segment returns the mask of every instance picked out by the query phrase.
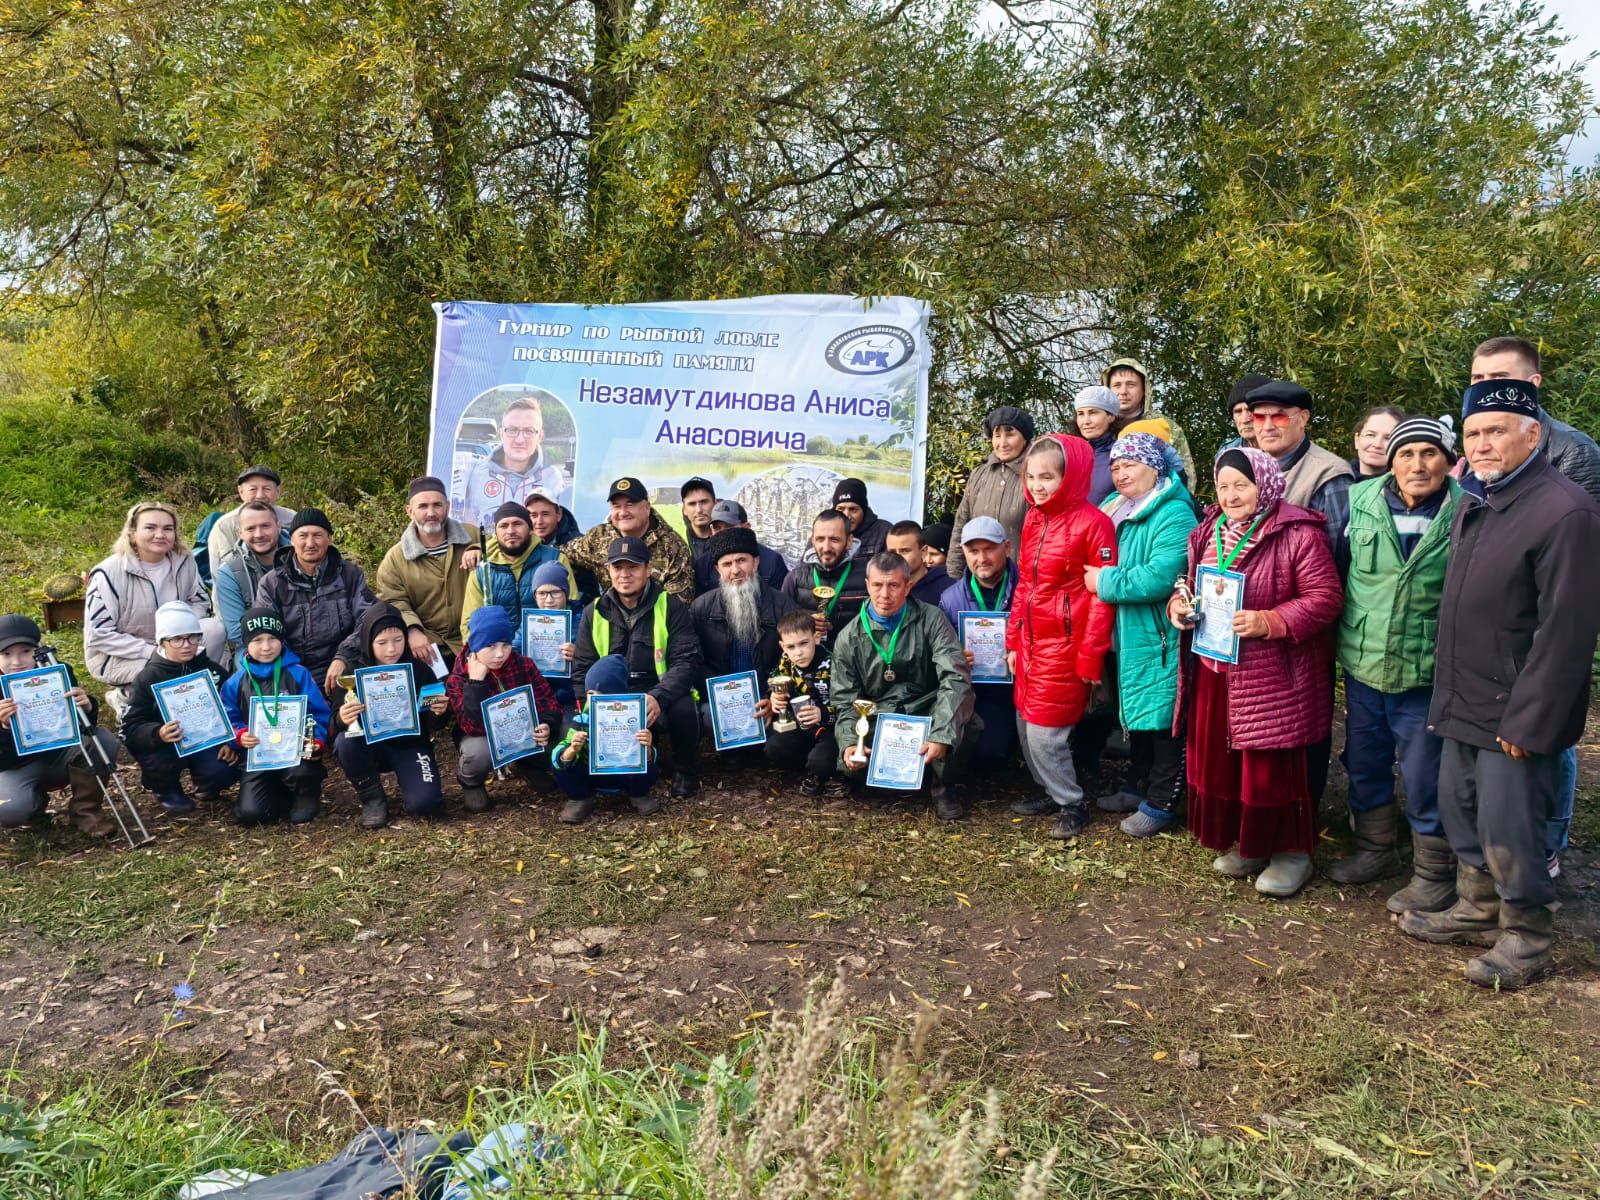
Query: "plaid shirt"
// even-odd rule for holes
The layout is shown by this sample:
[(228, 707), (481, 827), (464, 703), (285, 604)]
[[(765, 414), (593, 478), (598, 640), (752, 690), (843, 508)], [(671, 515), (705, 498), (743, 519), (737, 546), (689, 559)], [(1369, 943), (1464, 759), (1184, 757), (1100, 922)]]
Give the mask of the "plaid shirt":
[(532, 660), (515, 650), (498, 671), (491, 671), (485, 680), (472, 680), (468, 674), (469, 653), (464, 650), (458, 656), (446, 683), (446, 695), (463, 734), (476, 737), (486, 736), (481, 714), (481, 703), (497, 694), (530, 684), (540, 723), (554, 724), (561, 714), (561, 707), (551, 687)]

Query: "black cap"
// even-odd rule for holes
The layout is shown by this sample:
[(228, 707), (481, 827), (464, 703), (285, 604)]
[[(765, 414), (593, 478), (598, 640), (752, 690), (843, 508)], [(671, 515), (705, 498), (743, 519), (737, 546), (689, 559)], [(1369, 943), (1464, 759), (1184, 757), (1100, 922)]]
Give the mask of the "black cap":
[(612, 483), (608, 495), (608, 502), (621, 498), (636, 502), (648, 499), (648, 493), (643, 483), (635, 477), (621, 477)]
[(291, 535), (299, 529), (310, 527), (320, 528), (327, 532), (331, 539), (333, 532), (332, 527), (328, 517), (322, 510), (314, 508), (305, 508), (296, 512), (289, 526), (288, 531)]
[(37, 623), (22, 614), (7, 614), (0, 617), (0, 652), (20, 643), (36, 646), (42, 641), (42, 635)]
[(268, 607), (253, 607), (245, 610), (241, 618), (241, 627), (246, 646), (258, 634), (268, 634), (282, 639), (284, 635), (284, 620), (277, 611)]
[(697, 476), (687, 479), (680, 487), (680, 496), (686, 496), (693, 491), (704, 491), (710, 493), (715, 500), (716, 496), (715, 488), (711, 481), (703, 477)]
[(759, 557), (759, 546), (754, 531), (743, 526), (730, 526), (709, 538), (704, 552), (715, 565), (724, 556), (732, 554), (747, 554), (753, 557)]
[(983, 426), (985, 434), (992, 436), (994, 429), (1000, 426), (1006, 426), (1016, 429), (1029, 442), (1033, 441), (1036, 433), (1035, 421), (1030, 414), (1020, 407), (1008, 405), (1002, 405), (992, 409), (984, 419)]
[(615, 539), (611, 542), (607, 552), (607, 563), (629, 562), (642, 565), (649, 565), (651, 561), (650, 550), (642, 538), (623, 536)]
[(836, 486), (832, 496), (832, 503), (836, 507), (841, 503), (853, 503), (863, 508), (868, 507), (866, 483), (861, 479), (853, 477), (842, 478)]
[(1258, 373), (1248, 373), (1241, 376), (1231, 385), (1228, 395), (1228, 403), (1230, 411), (1237, 405), (1246, 401), (1248, 396), (1253, 390), (1273, 382), (1270, 376)]
[(278, 473), (270, 467), (258, 464), (247, 467), (239, 474), (236, 480), (236, 486), (241, 485), (247, 480), (254, 477), (266, 478), (276, 485), (281, 485), (281, 479)]
[(531, 526), (531, 517), (527, 508), (518, 502), (508, 500), (500, 505), (493, 513), (493, 522), (496, 526), (500, 521), (510, 518), (515, 518)]
[(953, 530), (952, 522), (941, 522), (936, 524), (925, 527), (922, 534), (925, 545), (932, 547), (943, 553), (948, 553)]
[(413, 478), (408, 485), (408, 499), (421, 493), (436, 492), (446, 496), (448, 493), (446, 486), (437, 476), (426, 475)]
[(1259, 404), (1270, 404), (1288, 407), (1297, 407), (1310, 411), (1314, 410), (1311, 393), (1301, 385), (1290, 381), (1275, 380), (1253, 389), (1247, 393), (1246, 400), (1252, 410)]

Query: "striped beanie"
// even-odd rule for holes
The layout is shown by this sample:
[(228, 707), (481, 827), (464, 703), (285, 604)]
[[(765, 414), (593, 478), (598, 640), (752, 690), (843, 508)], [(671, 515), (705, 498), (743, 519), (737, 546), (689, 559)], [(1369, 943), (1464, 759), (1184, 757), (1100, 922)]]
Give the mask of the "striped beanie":
[(1393, 430), (1387, 446), (1386, 463), (1392, 467), (1397, 450), (1405, 444), (1421, 442), (1437, 446), (1452, 464), (1456, 461), (1455, 434), (1449, 417), (1434, 418), (1422, 417), (1410, 417), (1403, 421)]

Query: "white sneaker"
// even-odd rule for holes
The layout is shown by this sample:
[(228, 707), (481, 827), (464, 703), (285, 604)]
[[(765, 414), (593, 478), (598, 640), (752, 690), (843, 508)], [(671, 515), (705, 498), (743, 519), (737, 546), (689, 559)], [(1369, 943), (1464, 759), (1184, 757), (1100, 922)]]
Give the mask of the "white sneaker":
[(1290, 852), (1273, 855), (1268, 865), (1257, 877), (1255, 884), (1257, 892), (1274, 897), (1285, 898), (1295, 895), (1309, 880), (1312, 873), (1312, 865), (1310, 855), (1304, 852)]
[(1553, 879), (1558, 878), (1561, 873), (1560, 857), (1559, 852), (1549, 855), (1547, 862), (1547, 869), (1549, 877)]

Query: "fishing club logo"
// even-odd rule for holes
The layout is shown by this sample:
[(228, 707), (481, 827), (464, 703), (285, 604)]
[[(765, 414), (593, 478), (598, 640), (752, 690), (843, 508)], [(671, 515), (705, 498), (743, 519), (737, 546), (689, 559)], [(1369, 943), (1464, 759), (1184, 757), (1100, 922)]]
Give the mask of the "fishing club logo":
[(915, 340), (901, 327), (882, 324), (859, 327), (837, 336), (825, 348), (825, 358), (829, 365), (843, 373), (855, 375), (879, 375), (895, 370), (910, 359), (915, 349)]

